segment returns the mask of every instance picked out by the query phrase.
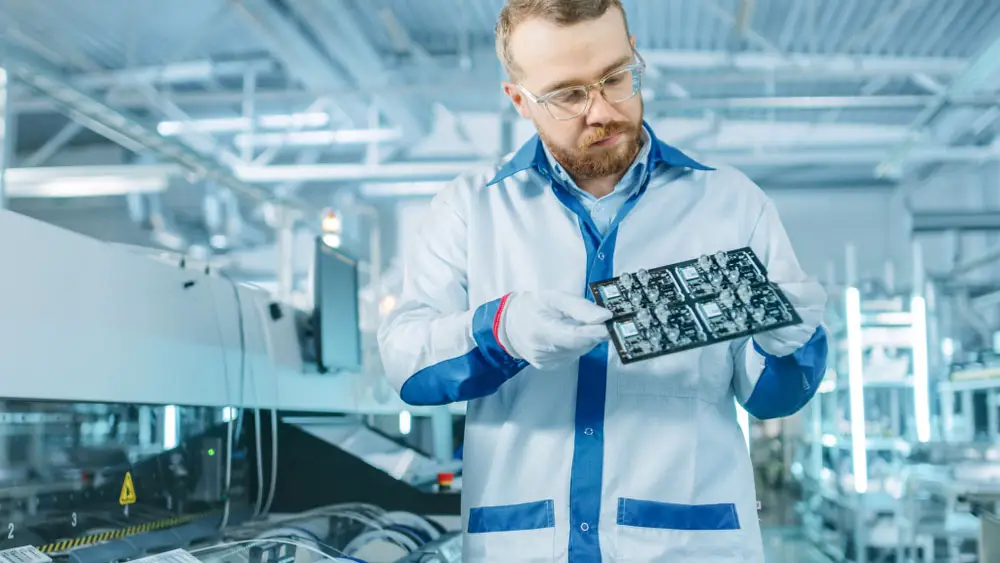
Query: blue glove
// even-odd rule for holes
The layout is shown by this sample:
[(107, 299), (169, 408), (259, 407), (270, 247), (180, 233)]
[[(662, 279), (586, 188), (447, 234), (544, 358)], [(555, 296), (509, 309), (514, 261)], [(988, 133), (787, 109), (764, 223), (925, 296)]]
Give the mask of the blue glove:
[(817, 281), (808, 280), (803, 282), (793, 283), (779, 283), (778, 286), (798, 313), (803, 321), (799, 324), (754, 335), (753, 339), (762, 350), (772, 356), (782, 357), (790, 355), (807, 343), (822, 322), (827, 298), (825, 290)]
[(588, 352), (601, 342), (609, 339), (609, 333), (604, 323), (612, 318), (610, 311), (576, 295), (560, 291), (547, 290), (536, 292), (514, 292), (509, 296), (502, 312), (497, 332), (499, 343), (511, 356), (526, 361), (535, 368), (546, 369), (572, 362)]

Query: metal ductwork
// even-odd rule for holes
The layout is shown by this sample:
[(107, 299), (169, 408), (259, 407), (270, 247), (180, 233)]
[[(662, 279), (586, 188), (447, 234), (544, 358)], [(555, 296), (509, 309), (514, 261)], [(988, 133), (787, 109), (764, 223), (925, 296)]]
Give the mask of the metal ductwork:
[(978, 211), (912, 212), (912, 233), (942, 232), (949, 231), (1000, 231), (1000, 210), (991, 210), (989, 211)]
[(184, 236), (180, 231), (168, 210), (165, 210), (159, 193), (148, 194), (140, 193), (131, 193), (126, 195), (127, 206), (130, 218), (142, 228), (150, 231), (152, 241), (159, 245), (174, 251), (186, 253), (190, 245), (189, 237)]
[(202, 210), (209, 244), (213, 249), (221, 251), (231, 250), (242, 247), (252, 247), (270, 242), (271, 238), (267, 234), (253, 226), (244, 216), (240, 206), (240, 200), (233, 191), (225, 187), (209, 182), (205, 187), (205, 194), (202, 205)]

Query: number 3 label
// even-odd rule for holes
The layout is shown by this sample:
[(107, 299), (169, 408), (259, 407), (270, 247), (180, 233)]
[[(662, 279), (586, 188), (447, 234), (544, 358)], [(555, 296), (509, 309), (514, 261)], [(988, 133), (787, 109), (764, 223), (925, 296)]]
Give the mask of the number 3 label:
[(72, 516), (72, 526), (75, 527), (78, 525), (77, 513), (73, 511)]

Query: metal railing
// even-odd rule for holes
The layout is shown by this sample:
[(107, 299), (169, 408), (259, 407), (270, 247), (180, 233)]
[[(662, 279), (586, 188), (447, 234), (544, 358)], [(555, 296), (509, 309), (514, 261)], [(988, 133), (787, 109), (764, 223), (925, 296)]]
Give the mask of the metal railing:
[(986, 510), (982, 510), (979, 514), (980, 521), (979, 554), (979, 559), (980, 563), (1000, 563), (1000, 517)]

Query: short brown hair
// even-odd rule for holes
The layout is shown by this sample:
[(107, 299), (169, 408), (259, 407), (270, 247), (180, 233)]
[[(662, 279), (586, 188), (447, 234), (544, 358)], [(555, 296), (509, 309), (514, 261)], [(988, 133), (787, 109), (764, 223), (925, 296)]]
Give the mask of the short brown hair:
[(539, 17), (560, 26), (565, 26), (596, 19), (604, 15), (608, 9), (615, 7), (620, 10), (628, 30), (627, 18), (621, 0), (508, 0), (499, 15), (495, 31), (496, 46), (497, 54), (507, 73), (513, 78), (518, 72), (509, 47), (510, 37), (516, 26), (529, 19)]

